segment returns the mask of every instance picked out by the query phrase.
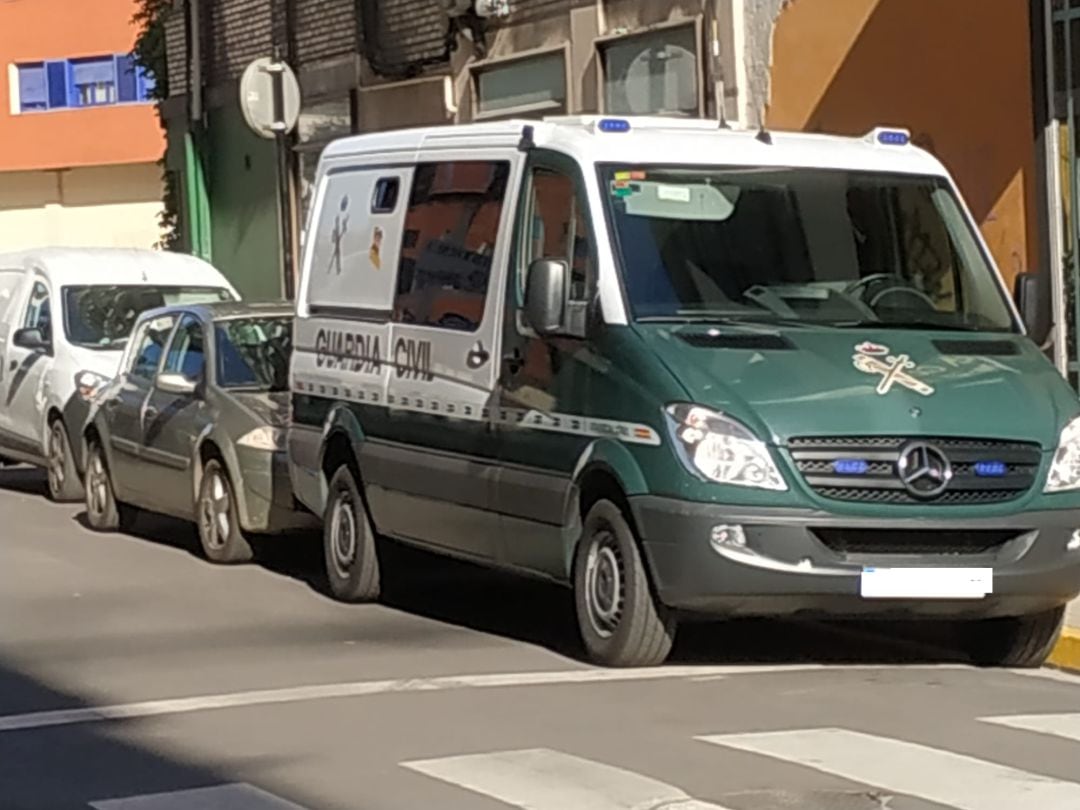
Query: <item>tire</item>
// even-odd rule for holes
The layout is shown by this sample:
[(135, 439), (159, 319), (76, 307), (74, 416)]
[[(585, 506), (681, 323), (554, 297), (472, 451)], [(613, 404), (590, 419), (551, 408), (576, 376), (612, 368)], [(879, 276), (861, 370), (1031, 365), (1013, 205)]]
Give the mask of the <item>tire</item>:
[(50, 498), (56, 503), (67, 503), (81, 501), (84, 497), (83, 488), (76, 469), (67, 431), (62, 419), (57, 418), (50, 423), (46, 450), (48, 489)]
[(213, 459), (206, 463), (201, 480), (196, 506), (196, 522), (201, 546), (206, 559), (219, 564), (236, 564), (250, 561), (254, 556), (252, 547), (241, 529), (234, 489), (227, 471), (220, 461)]
[(986, 667), (1037, 668), (1043, 664), (1051, 652), (1059, 636), (1064, 620), (1065, 610), (1064, 606), (1042, 613), (1016, 617), (997, 618), (968, 623), (960, 628), (960, 644), (976, 665)]
[(119, 506), (116, 500), (111, 477), (102, 448), (98, 442), (94, 441), (88, 447), (84, 485), (87, 519), (91, 527), (97, 531), (112, 532), (120, 528), (121, 523)]
[(369, 602), (379, 599), (381, 584), (380, 567), (373, 529), (355, 478), (347, 465), (342, 465), (331, 478), (323, 528), (323, 544), (329, 591), (335, 599), (345, 602)]
[(579, 630), (588, 658), (595, 663), (611, 667), (642, 667), (659, 665), (666, 660), (674, 641), (677, 622), (667, 609), (654, 597), (635, 534), (619, 507), (607, 500), (599, 500), (589, 509), (583, 524), (582, 536), (575, 553), (573, 584), (574, 598)]

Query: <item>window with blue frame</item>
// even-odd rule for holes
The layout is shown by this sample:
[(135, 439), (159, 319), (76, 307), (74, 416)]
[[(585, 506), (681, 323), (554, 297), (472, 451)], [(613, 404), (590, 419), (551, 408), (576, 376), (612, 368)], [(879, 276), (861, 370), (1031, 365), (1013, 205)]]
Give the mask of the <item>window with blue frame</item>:
[(96, 57), (17, 64), (19, 109), (24, 112), (92, 107), (150, 102), (155, 83), (136, 63), (132, 54), (121, 54)]

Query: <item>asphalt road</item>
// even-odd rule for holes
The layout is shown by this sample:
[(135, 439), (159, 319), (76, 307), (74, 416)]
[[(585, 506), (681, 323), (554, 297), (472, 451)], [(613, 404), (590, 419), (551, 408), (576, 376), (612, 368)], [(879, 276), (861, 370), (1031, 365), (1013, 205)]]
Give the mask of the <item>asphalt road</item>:
[(1032, 674), (975, 670), (922, 643), (894, 640), (886, 627), (835, 628), (815, 625), (750, 622), (694, 627), (682, 635), (670, 667), (645, 671), (599, 671), (580, 663), (566, 592), (400, 551), (391, 556), (386, 605), (339, 606), (320, 592), (318, 545), (298, 540), (262, 544), (259, 564), (222, 570), (199, 559), (191, 529), (173, 522), (144, 520), (137, 536), (96, 535), (82, 526), (80, 508), (51, 506), (43, 497), (41, 476), (27, 471), (0, 471), (0, 810), (450, 810), (518, 807), (536, 810), (931, 810), (1078, 810), (1080, 801), (1080, 679), (1049, 671)]

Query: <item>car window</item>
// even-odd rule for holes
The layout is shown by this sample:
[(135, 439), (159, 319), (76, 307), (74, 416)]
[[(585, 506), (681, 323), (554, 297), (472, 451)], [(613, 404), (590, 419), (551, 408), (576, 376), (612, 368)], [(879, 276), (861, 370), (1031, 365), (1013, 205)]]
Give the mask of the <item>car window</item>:
[[(586, 300), (591, 283), (595, 276), (593, 257), (594, 253), (584, 206), (580, 201), (582, 194), (574, 179), (564, 173), (545, 168), (535, 168), (530, 179), (530, 195), (523, 268), (527, 268), (532, 261), (543, 258), (567, 261), (571, 268), (570, 300)], [(524, 290), (525, 274), (521, 272), (520, 281), (522, 294)]]
[(176, 321), (175, 316), (168, 315), (155, 318), (147, 323), (139, 332), (139, 341), (135, 350), (129, 376), (147, 380), (153, 380), (160, 363), (169, 335)]
[(24, 328), (35, 328), (40, 330), (46, 341), (51, 340), (51, 309), (49, 293), (45, 285), (41, 281), (35, 282), (25, 316), (23, 324)]
[(200, 380), (205, 369), (204, 337), (203, 326), (197, 318), (191, 315), (185, 315), (179, 325), (170, 347), (164, 368), (165, 372), (178, 373), (190, 380)]

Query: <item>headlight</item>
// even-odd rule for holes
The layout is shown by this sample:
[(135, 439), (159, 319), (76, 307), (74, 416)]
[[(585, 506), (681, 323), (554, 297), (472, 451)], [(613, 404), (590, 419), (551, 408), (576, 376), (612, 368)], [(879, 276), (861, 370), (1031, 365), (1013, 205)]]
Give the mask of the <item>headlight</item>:
[(253, 449), (267, 451), (283, 451), (286, 447), (286, 431), (267, 426), (263, 426), (252, 430), (236, 441), (238, 445)]
[(1065, 426), (1060, 435), (1059, 442), (1047, 478), (1045, 492), (1052, 493), (1080, 489), (1080, 417), (1076, 417)]
[(109, 383), (109, 378), (95, 372), (87, 370), (84, 370), (75, 375), (75, 386), (78, 394), (83, 400), (90, 401), (103, 387)]
[(679, 403), (670, 405), (665, 409), (670, 433), (683, 461), (691, 471), (709, 480), (720, 483), (785, 492), (787, 487), (775, 464), (765, 443), (756, 438), (743, 424), (725, 415), (697, 405)]

